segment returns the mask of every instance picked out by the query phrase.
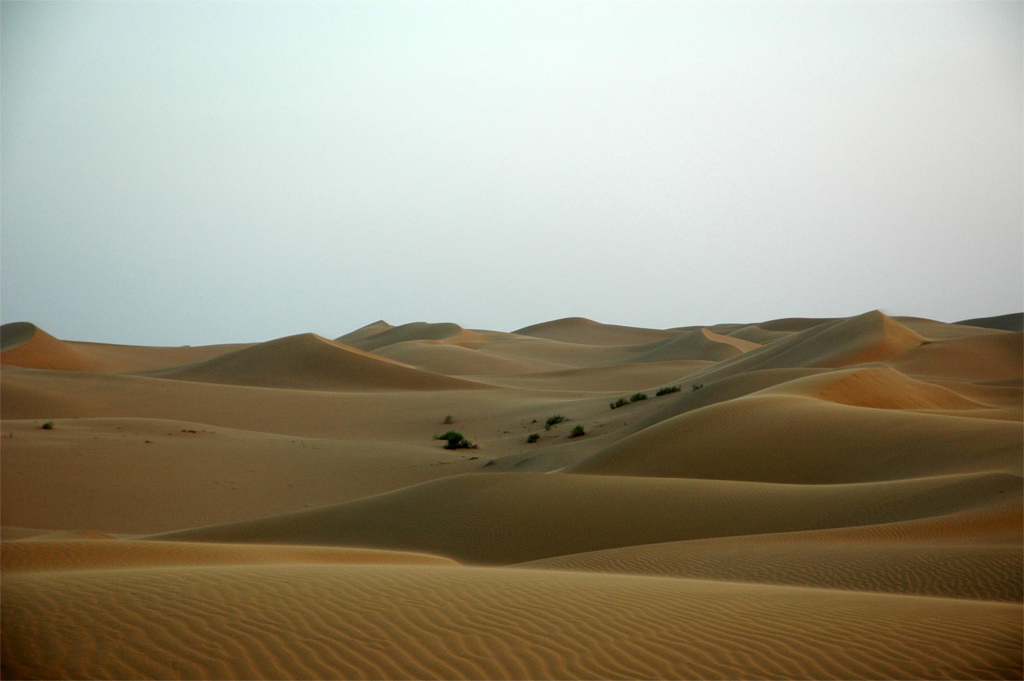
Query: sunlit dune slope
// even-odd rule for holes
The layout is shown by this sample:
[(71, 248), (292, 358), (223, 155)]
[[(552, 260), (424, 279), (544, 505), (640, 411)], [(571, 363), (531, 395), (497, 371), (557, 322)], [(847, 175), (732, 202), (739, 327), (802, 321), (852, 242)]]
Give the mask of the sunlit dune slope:
[[(407, 678), (420, 679), (703, 678), (1020, 678), (1020, 605), (688, 580), (514, 569), (419, 566), (323, 566), (299, 565), (21, 573), (4, 577), (3, 674), (11, 678)], [(47, 616), (63, 612), (74, 627)]]
[(471, 563), (503, 564), (628, 545), (688, 539), (893, 522), (1018, 501), (1022, 494), (1020, 476), (1002, 473), (984, 473), (854, 485), (787, 485), (729, 481), (512, 473), (455, 476), (348, 503), (282, 515), (155, 536), (159, 540), (358, 546), (432, 553)]
[(149, 373), (154, 377), (225, 384), (281, 388), (320, 390), (398, 389), (405, 390), (435, 390), (477, 388), (472, 382), (429, 373), (334, 342), (312, 334), (301, 334), (263, 343), (196, 364)]
[(117, 370), (109, 364), (91, 356), (26, 322), (16, 322), (3, 325), (3, 349), (0, 353), (0, 364), (40, 369), (64, 371), (100, 371)]
[(705, 539), (634, 546), (557, 557), (523, 563), (522, 567), (670, 576), (930, 596), (1021, 602), (1024, 579), (1024, 559), (1020, 547), (1022, 514), (1019, 505), (1006, 506), (903, 522), (832, 529)]

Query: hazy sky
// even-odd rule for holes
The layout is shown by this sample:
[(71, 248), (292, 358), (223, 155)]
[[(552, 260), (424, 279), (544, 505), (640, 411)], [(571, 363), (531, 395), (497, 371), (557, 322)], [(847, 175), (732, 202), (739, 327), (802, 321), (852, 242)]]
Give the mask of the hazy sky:
[(309, 331), (333, 338), (370, 322), (452, 321), (469, 327), (506, 330), (565, 316), (652, 327), (762, 320), (787, 316), (844, 316), (872, 310), (950, 320), (1024, 310), (1024, 15), (1021, 2), (330, 2), (26, 2), (2, 1), (0, 284), (2, 322), (27, 320), (64, 339), (159, 345), (254, 341)]

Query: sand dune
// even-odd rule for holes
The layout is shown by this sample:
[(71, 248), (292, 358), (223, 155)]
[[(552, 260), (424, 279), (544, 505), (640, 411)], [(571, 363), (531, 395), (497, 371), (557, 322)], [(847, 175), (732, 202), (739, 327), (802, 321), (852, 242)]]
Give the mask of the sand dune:
[(387, 345), (376, 350), (376, 355), (394, 360), (429, 372), (453, 376), (475, 376), (516, 374), (549, 371), (556, 366), (546, 362), (531, 361), (527, 359), (513, 359), (492, 354), (484, 350), (467, 348), (460, 345), (433, 341), (406, 341)]
[(1017, 313), (989, 317), (975, 318), (957, 322), (955, 324), (1016, 332), (1020, 332), (1024, 331), (1024, 313)]
[(154, 536), (164, 540), (355, 546), (433, 553), (469, 563), (504, 564), (613, 547), (688, 539), (893, 522), (1006, 503), (1021, 503), (1021, 476), (1004, 473), (979, 473), (852, 485), (791, 485), (717, 480), (502, 473), (464, 475), (428, 482), (391, 493), (307, 511)]
[[(414, 341), (440, 341), (465, 347), (472, 347), (494, 334), (484, 334), (468, 330), (454, 323), (433, 323), (417, 322), (394, 327), (388, 326), (374, 333), (365, 333), (363, 329), (338, 339), (346, 339), (353, 347), (367, 351), (374, 351), (393, 344)], [(371, 325), (372, 328), (380, 328), (380, 321), (377, 326)]]
[[(26, 323), (4, 325), (0, 334), (0, 581), (0, 676), (23, 678), (1021, 678), (1024, 588), (1024, 341), (1018, 315), (953, 324), (873, 312), (849, 318), (796, 318), (655, 330), (565, 318), (506, 333), (443, 324), (375, 322), (332, 341), (309, 333), (256, 344), (151, 349), (59, 340)], [(449, 451), (434, 437), (451, 428), (479, 446)], [(611, 410), (609, 404), (638, 392), (649, 395)]]
[(395, 328), (394, 326), (383, 320), (378, 320), (346, 334), (334, 339), (335, 341), (354, 347), (353, 342)]
[(792, 331), (770, 330), (765, 329), (758, 325), (744, 325), (742, 327), (728, 331), (725, 335), (759, 344), (766, 344), (792, 334)]
[(580, 317), (571, 317), (525, 327), (515, 330), (515, 334), (584, 345), (626, 346), (646, 344), (668, 339), (676, 335), (673, 331), (668, 331), (604, 324)]
[(977, 336), (937, 342), (913, 349), (891, 365), (905, 374), (950, 378), (971, 381), (985, 381), (1019, 379), (1024, 371), (1024, 334), (1019, 332)]
[(170, 367), (204, 360), (247, 347), (247, 344), (238, 344), (192, 347), (143, 347), (67, 341), (59, 340), (25, 321), (2, 325), (3, 340), (0, 344), (0, 364), (47, 370), (100, 372), (122, 372), (139, 371)]
[[(23, 573), (5, 577), (3, 603), (3, 675), (86, 678), (100, 671), (117, 678), (852, 678), (1013, 678), (1020, 675), (1021, 607), (1010, 604), (658, 578), (507, 569), (356, 565), (352, 566), (263, 566)], [(45, 613), (67, 613), (76, 626), (61, 626)]]
[(469, 382), (429, 373), (334, 342), (312, 334), (301, 334), (263, 343), (195, 364), (148, 373), (153, 377), (249, 386), (317, 390), (354, 390), (377, 389), (429, 390), (464, 389), (478, 387)]
[(679, 360), (707, 360), (717, 362), (743, 353), (760, 346), (756, 343), (715, 333), (706, 328), (694, 331), (685, 332), (676, 337), (652, 344), (649, 348), (636, 357), (636, 361), (661, 362)]
[(924, 338), (876, 310), (859, 316), (837, 321), (825, 322), (719, 363), (705, 372), (707, 381), (717, 380), (749, 371), (779, 368), (809, 367), (831, 368), (885, 361), (891, 361), (904, 357), (913, 349), (927, 342)]
[(0, 353), (0, 364), (40, 369), (63, 371), (100, 371), (117, 370), (109, 364), (91, 356), (26, 322), (17, 322), (3, 325), (3, 349)]
[(775, 394), (760, 394), (717, 404), (666, 420), (623, 439), (569, 470), (580, 473), (715, 479), (807, 484), (853, 483), (997, 470), (1021, 475), (1022, 430), (1019, 423), (910, 412), (899, 410), (852, 407), (804, 397)]
[(654, 575), (929, 596), (1021, 602), (1024, 579), (1024, 560), (1019, 547), (1021, 516), (1020, 506), (1008, 506), (895, 523), (844, 528), (705, 539), (635, 546), (549, 558), (520, 564), (530, 568)]

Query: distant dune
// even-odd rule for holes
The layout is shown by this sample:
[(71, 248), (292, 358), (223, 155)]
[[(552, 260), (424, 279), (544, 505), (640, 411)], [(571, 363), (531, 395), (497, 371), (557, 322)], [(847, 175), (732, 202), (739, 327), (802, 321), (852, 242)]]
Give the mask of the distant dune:
[(955, 324), (1016, 332), (1020, 332), (1024, 331), (1024, 313), (1013, 313), (1009, 314), (991, 317), (986, 317), (970, 319), (957, 322)]
[(373, 355), (312, 334), (302, 334), (267, 342), (213, 358), (200, 363), (149, 373), (155, 377), (235, 385), (314, 390), (400, 389), (435, 390), (475, 388), (474, 384), (449, 377), (430, 374), (388, 359)]
[(516, 330), (516, 334), (565, 342), (589, 345), (607, 345), (616, 346), (645, 344), (673, 337), (674, 332), (652, 329), (645, 329), (604, 324), (580, 317), (572, 317), (529, 326)]
[[(232, 678), (529, 679), (618, 678), (955, 679), (1024, 678), (1024, 338), (1020, 314), (950, 323), (874, 311), (847, 318), (796, 318), (658, 329), (625, 327), (574, 317), (532, 325), (510, 333), (465, 328), (455, 323), (370, 324), (332, 340), (306, 333), (257, 343), (192, 347), (137, 347), (57, 339), (25, 321), (0, 327), (0, 654), (0, 676), (7, 678)], [(447, 430), (467, 440), (465, 448), (445, 448)]]

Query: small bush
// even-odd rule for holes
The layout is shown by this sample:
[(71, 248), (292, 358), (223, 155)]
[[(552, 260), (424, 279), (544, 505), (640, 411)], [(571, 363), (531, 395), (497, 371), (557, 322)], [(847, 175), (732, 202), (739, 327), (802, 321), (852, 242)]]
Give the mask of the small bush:
[(443, 419), (443, 424), (450, 424), (454, 423), (452, 415), (448, 415)]
[(645, 400), (649, 397), (644, 393), (639, 392), (632, 395), (629, 401), (632, 402), (630, 403)]
[(565, 421), (566, 417), (559, 415), (549, 417), (546, 421), (545, 426), (545, 430), (549, 430), (553, 426), (564, 421)]
[(469, 448), (474, 449), (478, 446), (466, 439), (461, 433), (454, 431), (447, 431), (445, 434), (434, 436), (434, 439), (448, 441), (444, 448), (453, 450), (456, 449)]
[(527, 443), (530, 444), (536, 443), (539, 439), (540, 437), (538, 433), (534, 433), (529, 435), (527, 439)]
[(656, 393), (656, 397), (681, 391), (681, 387), (677, 385), (675, 386), (663, 387), (659, 389)]
[(618, 400), (610, 404), (610, 408), (613, 410), (620, 407), (624, 406), (628, 404), (627, 400), (623, 398), (619, 398)]
[(694, 384), (692, 387), (692, 391), (694, 392), (704, 387), (703, 384)]
[(579, 437), (585, 435), (585, 431), (583, 425), (578, 425), (574, 427), (569, 436), (571, 438)]
[(46, 429), (48, 430), (53, 429), (55, 425), (53, 421), (47, 421), (42, 425), (42, 429)]

